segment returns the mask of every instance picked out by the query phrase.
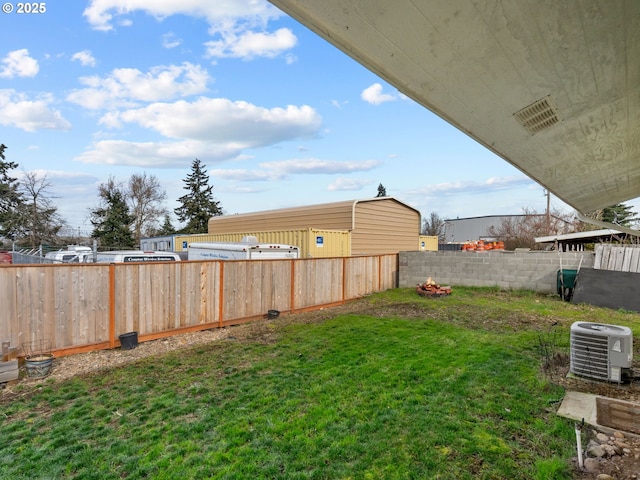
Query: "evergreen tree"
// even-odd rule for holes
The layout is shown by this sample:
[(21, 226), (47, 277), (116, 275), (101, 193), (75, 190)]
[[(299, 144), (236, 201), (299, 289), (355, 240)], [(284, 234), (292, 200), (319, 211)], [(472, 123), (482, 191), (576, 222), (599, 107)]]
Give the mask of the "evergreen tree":
[(204, 171), (206, 166), (201, 164), (200, 159), (195, 159), (192, 164), (191, 171), (184, 180), (185, 185), (183, 188), (189, 192), (178, 199), (180, 206), (174, 210), (180, 222), (186, 222), (185, 227), (180, 230), (180, 233), (189, 234), (208, 233), (208, 222), (211, 217), (224, 214), (218, 202), (213, 196), (213, 187), (209, 185), (209, 177)]
[(378, 191), (376, 196), (375, 198), (381, 197), (385, 197), (387, 196), (386, 189), (381, 182), (378, 187)]
[(92, 237), (99, 240), (101, 248), (110, 250), (134, 248), (135, 244), (134, 236), (130, 228), (135, 219), (129, 211), (124, 190), (117, 184), (113, 178), (109, 178), (106, 184), (101, 184), (99, 188), (99, 195), (102, 201), (102, 205), (91, 211), (91, 216), (90, 220), (94, 228)]
[(610, 223), (617, 225), (628, 227), (632, 226), (639, 219), (635, 217), (636, 213), (632, 211), (632, 207), (622, 204), (616, 204), (612, 206), (607, 207), (602, 210), (601, 220)]
[(2, 237), (14, 240), (18, 237), (21, 230), (20, 221), (20, 215), (24, 201), (23, 197), (19, 190), (19, 185), (17, 179), (9, 176), (9, 171), (18, 167), (18, 163), (5, 161), (5, 149), (7, 148), (4, 144), (0, 144), (0, 237)]
[(164, 217), (164, 222), (160, 228), (157, 232), (157, 236), (162, 236), (171, 235), (176, 233), (176, 231), (171, 221), (170, 217), (167, 213)]

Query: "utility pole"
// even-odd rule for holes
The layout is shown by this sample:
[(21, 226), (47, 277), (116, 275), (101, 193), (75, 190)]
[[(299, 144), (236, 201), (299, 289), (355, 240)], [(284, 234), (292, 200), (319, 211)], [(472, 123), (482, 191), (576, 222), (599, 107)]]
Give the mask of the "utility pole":
[(547, 235), (551, 235), (550, 228), (550, 192), (548, 189), (544, 191), (547, 198), (546, 207), (546, 225)]

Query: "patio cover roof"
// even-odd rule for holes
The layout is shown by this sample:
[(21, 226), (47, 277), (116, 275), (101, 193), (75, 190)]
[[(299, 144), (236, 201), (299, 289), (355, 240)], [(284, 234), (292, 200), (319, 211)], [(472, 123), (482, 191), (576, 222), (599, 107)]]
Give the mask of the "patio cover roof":
[(634, 0), (606, 1), (460, 0), (269, 0), (275, 5), (314, 31), (399, 90), (482, 144), (581, 213), (640, 197), (640, 1)]

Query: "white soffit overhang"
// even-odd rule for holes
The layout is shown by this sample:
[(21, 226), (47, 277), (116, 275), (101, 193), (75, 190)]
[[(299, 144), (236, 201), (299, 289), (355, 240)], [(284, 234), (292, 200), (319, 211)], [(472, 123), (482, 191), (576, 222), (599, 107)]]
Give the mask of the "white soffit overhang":
[(517, 0), (269, 0), (276, 6), (314, 31), (402, 92), (484, 145), (580, 212), (588, 212), (640, 196), (640, 0), (601, 1)]

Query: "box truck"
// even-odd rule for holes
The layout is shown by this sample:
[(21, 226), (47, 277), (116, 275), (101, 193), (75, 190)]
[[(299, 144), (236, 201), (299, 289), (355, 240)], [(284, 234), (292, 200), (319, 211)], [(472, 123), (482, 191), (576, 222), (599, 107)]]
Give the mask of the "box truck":
[(188, 260), (249, 260), (278, 259), (294, 259), (299, 258), (299, 247), (283, 244), (262, 244), (258, 243), (256, 237), (244, 237), (241, 242), (193, 242), (188, 245)]
[[(181, 261), (180, 256), (174, 252), (152, 251), (130, 250), (123, 250), (121, 251), (105, 251), (97, 252), (95, 260), (99, 263), (131, 263), (154, 262), (158, 262)], [(79, 255), (79, 263), (94, 263), (94, 254), (92, 253), (83, 253)]]

